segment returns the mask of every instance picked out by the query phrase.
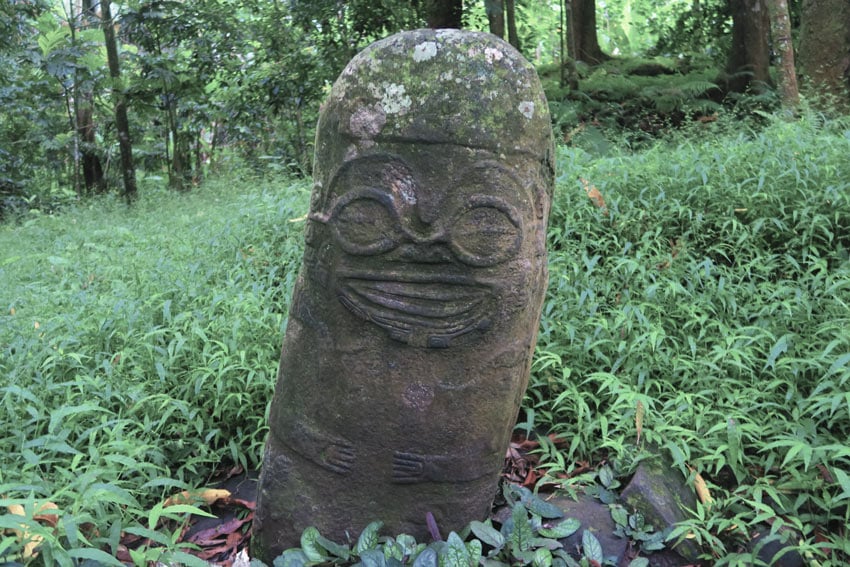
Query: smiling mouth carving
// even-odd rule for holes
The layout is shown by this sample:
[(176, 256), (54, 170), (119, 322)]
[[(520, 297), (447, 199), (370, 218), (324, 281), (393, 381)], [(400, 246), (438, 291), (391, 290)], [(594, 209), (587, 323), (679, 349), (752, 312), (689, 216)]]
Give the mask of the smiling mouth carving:
[(351, 276), (342, 278), (338, 290), (340, 302), (358, 316), (372, 322), (385, 330), (391, 338), (415, 346), (434, 348), (447, 348), (455, 338), (476, 330), (483, 331), (489, 329), (492, 296), (488, 288), (463, 279), (449, 278), (401, 278), (393, 274), (384, 276)]

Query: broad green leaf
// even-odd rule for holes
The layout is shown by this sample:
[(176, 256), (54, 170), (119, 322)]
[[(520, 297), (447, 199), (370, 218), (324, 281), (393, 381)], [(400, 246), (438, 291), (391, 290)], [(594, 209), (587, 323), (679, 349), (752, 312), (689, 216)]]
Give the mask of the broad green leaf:
[(310, 526), (303, 531), (300, 540), (301, 548), (308, 560), (312, 562), (319, 562), (325, 560), (326, 556), (322, 551), (317, 541), (321, 536), (318, 529), (314, 526)]
[(447, 538), (447, 546), (441, 557), (440, 563), (441, 567), (470, 567), (470, 556), (465, 544), (458, 534), (452, 531)]
[(612, 469), (607, 465), (603, 465), (599, 471), (599, 479), (601, 484), (606, 488), (610, 488), (614, 480), (614, 475)]
[(355, 554), (360, 555), (367, 550), (375, 548), (378, 542), (379, 532), (383, 526), (383, 522), (379, 521), (375, 521), (366, 526), (358, 538), (358, 539), (355, 549)]
[(512, 517), (514, 527), (508, 539), (511, 549), (511, 553), (516, 557), (520, 552), (529, 551), (533, 534), (529, 523), (527, 513), (524, 506), (519, 502), (513, 506)]
[(601, 564), (604, 558), (602, 548), (599, 541), (590, 530), (584, 530), (582, 537), (582, 548), (584, 557), (591, 561), (594, 561)]
[(316, 543), (326, 550), (332, 555), (347, 561), (352, 553), (348, 546), (338, 544), (320, 535), (316, 539)]
[(473, 539), (470, 541), (466, 542), (466, 546), (470, 559), (470, 565), (474, 566), (478, 564), (482, 556), (483, 550), (483, 546), (481, 541), (477, 539)]
[(305, 567), (309, 562), (305, 554), (299, 549), (289, 549), (273, 560), (273, 567)]
[(529, 499), (524, 500), (524, 503), (530, 512), (543, 518), (550, 519), (560, 518), (564, 516), (564, 514), (562, 510), (556, 506), (539, 498), (533, 494)]
[(580, 528), (581, 524), (579, 520), (574, 518), (568, 518), (563, 521), (549, 528), (542, 528), (537, 531), (539, 535), (547, 538), (556, 539), (560, 539), (568, 537), (576, 532)]
[(624, 507), (616, 504), (610, 505), (610, 510), (612, 518), (616, 524), (624, 527), (628, 525), (628, 513)]
[(637, 557), (629, 563), (628, 567), (648, 567), (650, 564), (649, 559), (642, 557)]
[(483, 523), (479, 521), (474, 521), (470, 523), (470, 528), (473, 534), (481, 541), (489, 546), (498, 550), (504, 546), (505, 540), (504, 536), (490, 524), (488, 519), (488, 523)]
[(381, 550), (373, 549), (364, 550), (360, 557), (360, 563), (365, 567), (387, 567), (387, 559)]
[(548, 549), (544, 548), (540, 548), (535, 551), (534, 556), (532, 563), (533, 567), (551, 567), (553, 562), (553, 558), (551, 553)]
[(438, 557), (437, 553), (434, 549), (427, 547), (420, 553), (416, 557), (413, 564), (413, 567), (438, 567)]

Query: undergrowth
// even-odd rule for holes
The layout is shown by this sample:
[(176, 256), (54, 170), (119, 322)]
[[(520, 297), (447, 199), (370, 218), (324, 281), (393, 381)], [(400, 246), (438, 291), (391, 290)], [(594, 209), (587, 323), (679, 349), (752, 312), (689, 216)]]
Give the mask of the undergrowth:
[[(850, 258), (850, 124), (805, 116), (797, 122), (774, 121), (762, 130), (729, 132), (717, 124), (694, 124), (692, 129), (638, 153), (613, 144), (600, 157), (579, 137), (559, 149), (559, 178), (549, 230), (550, 280), (530, 387), (525, 398), (525, 427), (556, 434), (566, 445), (543, 444), (541, 455), (551, 481), (574, 489), (577, 463), (619, 462), (628, 475), (640, 422), (643, 441), (668, 453), (686, 478), (706, 478), (715, 504), (700, 504), (671, 536), (696, 541), (708, 565), (741, 564), (747, 538), (755, 529), (793, 529), (795, 546), (814, 565), (841, 565), (850, 560), (850, 445)], [(128, 210), (110, 199), (86, 202), (55, 216), (35, 215), (0, 227), (0, 487), (0, 511), (21, 503), (25, 515), (0, 514), (0, 557), (21, 559), (28, 541), (40, 544), (38, 562), (68, 564), (87, 559), (105, 562), (117, 553), (122, 531), (150, 537), (150, 552), (135, 556), (136, 564), (169, 559), (190, 562), (173, 533), (156, 532), (160, 515), (182, 516), (194, 507), (161, 508), (162, 498), (177, 491), (205, 485), (216, 469), (237, 464), (250, 469), (258, 467), (289, 297), (302, 250), (301, 236), (309, 189), (308, 184), (233, 177), (179, 195), (147, 186), (138, 207)], [(56, 530), (33, 519), (46, 500), (58, 506)]]

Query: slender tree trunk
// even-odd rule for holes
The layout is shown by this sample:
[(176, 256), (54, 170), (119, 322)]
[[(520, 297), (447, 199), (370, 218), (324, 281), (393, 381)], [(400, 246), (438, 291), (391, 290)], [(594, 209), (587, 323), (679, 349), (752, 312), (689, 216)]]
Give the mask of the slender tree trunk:
[(112, 89), (115, 107), (115, 121), (118, 134), (124, 190), (123, 194), (129, 205), (137, 198), (137, 191), (128, 118), (127, 116), (125, 96), (121, 84), (119, 59), (111, 12), (111, 0), (102, 0), (102, 22), (109, 70), (113, 85)]
[(462, 28), (463, 0), (426, 0), (425, 2), (427, 27), (434, 28), (454, 28), (458, 29)]
[[(83, 176), (87, 194), (94, 192), (101, 193), (106, 192), (106, 185), (102, 165), (96, 147), (96, 130), (94, 120), (94, 96), (90, 88), (79, 88), (76, 97), (76, 126), (81, 148), (81, 153)], [(81, 9), (81, 28), (88, 29), (96, 26), (96, 14), (91, 0), (82, 0)]]
[(770, 64), (769, 34), (770, 28), (770, 19), (765, 0), (729, 0), (733, 18), (732, 37), (732, 45), (727, 61), (725, 82), (726, 91), (742, 93), (749, 88), (757, 92), (763, 91), (766, 86), (772, 83), (769, 72)]
[(595, 0), (571, 0), (568, 19), (569, 29), (570, 56), (577, 61), (582, 61), (592, 66), (611, 58), (599, 48), (597, 32)]
[(772, 31), (773, 43), (779, 54), (780, 62), (778, 77), (779, 89), (783, 108), (792, 112), (799, 106), (799, 94), (796, 75), (794, 52), (791, 34), (791, 27), (787, 0), (768, 0), (769, 9), (771, 14)]
[(488, 20), (490, 33), (501, 38), (505, 38), (505, 27), (504, 4), (503, 0), (485, 0), (485, 10)]
[(799, 64), (804, 74), (811, 82), (818, 95), (827, 95), (822, 100), (827, 106), (836, 105), (844, 112), (850, 110), (850, 45), (850, 0), (802, 0), (802, 19), (800, 33)]
[(505, 0), (505, 5), (507, 17), (506, 16), (507, 23), (508, 39), (509, 43), (515, 47), (519, 51), (521, 48), (517, 31), (516, 18), (515, 0)]
[(567, 31), (568, 27), (568, 4), (569, 0), (560, 0), (559, 28), (560, 44), (559, 56), (560, 68), (560, 86), (563, 87), (568, 85), (572, 91), (578, 90), (579, 86), (578, 81), (578, 75), (575, 62), (568, 54), (568, 44), (569, 40)]

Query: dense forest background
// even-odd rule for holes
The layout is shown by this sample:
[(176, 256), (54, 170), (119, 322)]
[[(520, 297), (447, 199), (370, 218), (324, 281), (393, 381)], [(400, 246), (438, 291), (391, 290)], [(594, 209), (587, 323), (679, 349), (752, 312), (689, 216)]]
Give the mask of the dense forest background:
[[(54, 207), (68, 199), (116, 190), (133, 200), (138, 182), (165, 180), (175, 190), (188, 190), (207, 174), (235, 160), (253, 167), (309, 174), (314, 126), (320, 101), (343, 66), (364, 45), (396, 31), (424, 26), (486, 29), (508, 39), (536, 65), (545, 79), (557, 127), (566, 135), (589, 124), (629, 128), (654, 134), (692, 119), (710, 120), (717, 110), (738, 105), (743, 112), (772, 109), (783, 99), (791, 109), (798, 104), (798, 75), (809, 98), (839, 109), (847, 107), (846, 89), (850, 75), (850, 8), (845, 0), (682, 0), (660, 3), (643, 0), (439, 0), (271, 0), (133, 0), (117, 3), (88, 0), (5, 0), (0, 7), (0, 196), (1, 210)], [(638, 83), (634, 77), (659, 77), (660, 82)]]

